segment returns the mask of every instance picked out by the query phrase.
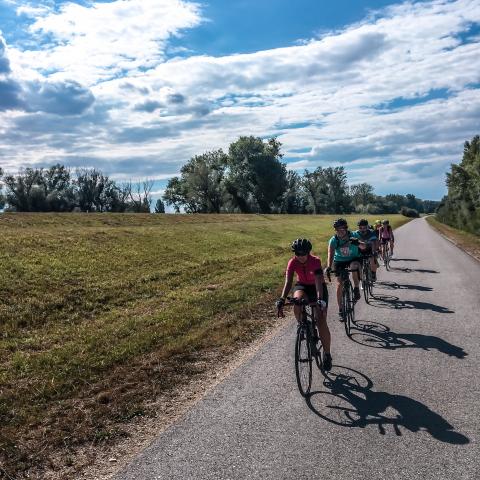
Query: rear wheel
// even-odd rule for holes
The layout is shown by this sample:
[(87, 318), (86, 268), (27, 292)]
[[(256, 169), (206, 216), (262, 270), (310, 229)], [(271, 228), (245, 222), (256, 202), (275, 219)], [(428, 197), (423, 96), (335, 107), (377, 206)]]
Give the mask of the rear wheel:
[(306, 396), (310, 392), (312, 377), (312, 362), (311, 341), (308, 329), (303, 324), (298, 326), (295, 347), (295, 367), (297, 383), (300, 392), (302, 396)]

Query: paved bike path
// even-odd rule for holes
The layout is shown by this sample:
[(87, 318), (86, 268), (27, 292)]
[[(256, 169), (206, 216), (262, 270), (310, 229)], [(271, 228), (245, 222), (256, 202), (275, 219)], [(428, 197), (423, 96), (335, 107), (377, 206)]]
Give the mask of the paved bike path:
[(422, 218), (406, 224), (396, 231), (396, 256), (390, 273), (381, 268), (373, 304), (358, 303), (357, 318), (363, 329), (355, 330), (351, 340), (347, 339), (342, 325), (335, 318), (336, 308), (330, 308), (329, 323), (333, 337), (334, 367), (326, 379), (315, 369), (311, 396), (308, 403), (299, 395), (295, 380), (293, 360), (295, 326), (293, 322), (194, 407), (185, 417), (162, 434), (118, 476), (117, 480), (148, 479), (433, 479), (479, 479), (479, 360), (480, 264), (440, 236)]

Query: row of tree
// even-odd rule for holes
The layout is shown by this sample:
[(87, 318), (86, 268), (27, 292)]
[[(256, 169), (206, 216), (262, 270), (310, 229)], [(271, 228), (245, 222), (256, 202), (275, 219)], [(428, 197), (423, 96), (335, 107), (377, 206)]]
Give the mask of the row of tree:
[(476, 135), (470, 142), (466, 141), (464, 145), (464, 149), (462, 161), (459, 165), (452, 164), (451, 168), (451, 172), (447, 173), (446, 183), (448, 188), (448, 193), (442, 200), (437, 213), (437, 218), (443, 222), (457, 228), (471, 232), (480, 235), (480, 136)]
[(200, 213), (238, 212), (319, 214), (324, 213), (350, 213), (355, 212), (372, 214), (389, 213), (397, 213), (404, 207), (423, 213), (434, 212), (440, 202), (420, 200), (411, 194), (405, 196), (393, 194), (384, 197), (375, 195), (373, 186), (367, 183), (348, 186), (346, 173), (343, 167), (319, 167), (312, 171), (306, 170), (302, 176), (288, 169), (282, 161), (281, 145), (275, 137), (266, 141), (252, 136), (240, 138), (229, 146), (228, 154), (220, 150), (210, 151), (192, 158), (181, 168), (180, 176), (170, 179), (163, 197), (166, 204), (172, 206), (177, 212)]
[[(256, 137), (241, 137), (230, 145), (227, 153), (221, 150), (210, 151), (192, 158), (181, 168), (180, 175), (169, 180), (162, 200), (157, 200), (154, 212), (161, 213), (165, 211), (164, 202), (178, 212), (195, 213), (255, 213), (338, 214), (358, 212), (367, 214), (398, 213), (402, 210), (411, 214), (435, 212), (439, 202), (418, 199), (412, 194), (405, 195), (390, 194), (383, 197), (375, 194), (373, 186), (367, 183), (349, 186), (344, 167), (319, 167), (312, 171), (306, 170), (302, 175), (288, 169), (282, 161), (281, 144), (276, 138), (266, 140)], [(4, 175), (0, 168), (0, 209), (5, 202), (8, 210), (27, 212), (66, 212), (75, 210), (87, 212), (151, 212), (153, 181), (149, 180), (136, 184), (130, 182), (118, 184), (97, 169), (80, 169), (73, 174), (63, 165), (57, 164), (47, 169), (39, 168), (26, 168), (16, 175)], [(4, 196), (1, 191), (2, 182), (5, 188)]]
[[(30, 212), (68, 212), (76, 210), (86, 212), (150, 212), (150, 207), (152, 200), (151, 192), (154, 182), (150, 180), (134, 184), (130, 182), (118, 184), (106, 175), (96, 169), (79, 169), (73, 176), (69, 169), (62, 165), (58, 164), (47, 169), (39, 168), (26, 168), (16, 175), (5, 175), (0, 168), (0, 208), (6, 206), (9, 211)], [(5, 190), (3, 194), (2, 182)]]

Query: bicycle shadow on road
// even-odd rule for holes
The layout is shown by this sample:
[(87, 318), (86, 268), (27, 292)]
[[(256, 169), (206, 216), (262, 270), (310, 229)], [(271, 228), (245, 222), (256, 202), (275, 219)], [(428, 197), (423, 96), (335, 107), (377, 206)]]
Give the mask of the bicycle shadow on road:
[(390, 259), (390, 262), (405, 261), (419, 261), (418, 259), (414, 258), (397, 258), (395, 257)]
[(386, 290), (408, 290), (429, 291), (433, 291), (433, 288), (420, 285), (408, 284), (398, 284), (397, 282), (385, 281), (377, 281), (374, 285), (378, 288)]
[(404, 267), (391, 267), (390, 270), (393, 271), (399, 271), (407, 273), (413, 272), (426, 273), (433, 273), (437, 274), (441, 272), (438, 271), (429, 269), (419, 269)]
[(365, 428), (371, 425), (377, 425), (380, 434), (385, 436), (390, 425), (397, 436), (402, 436), (402, 427), (411, 432), (426, 432), (439, 441), (452, 444), (462, 445), (470, 442), (469, 438), (455, 430), (447, 420), (424, 404), (407, 396), (373, 391), (373, 383), (364, 373), (342, 366), (334, 366), (331, 372), (325, 375), (324, 385), (327, 389), (311, 392), (306, 399), (306, 403), (311, 411), (324, 420), (339, 426), (354, 428)]
[(358, 344), (374, 348), (379, 348), (392, 350), (404, 348), (418, 348), (427, 351), (436, 350), (447, 355), (461, 359), (463, 359), (469, 354), (461, 348), (435, 336), (419, 334), (399, 333), (393, 332), (386, 326), (380, 323), (371, 321), (364, 321), (358, 320), (352, 332), (351, 339)]
[(385, 308), (397, 310), (404, 309), (430, 310), (437, 313), (450, 314), (455, 313), (453, 310), (434, 304), (427, 302), (408, 300), (400, 300), (399, 297), (388, 295), (384, 295), (374, 294), (369, 301), (369, 305), (378, 308)]

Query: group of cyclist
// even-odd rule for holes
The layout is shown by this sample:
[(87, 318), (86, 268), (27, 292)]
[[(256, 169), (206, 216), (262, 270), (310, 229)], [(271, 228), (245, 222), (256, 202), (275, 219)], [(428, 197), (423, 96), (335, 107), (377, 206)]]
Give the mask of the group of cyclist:
[[(369, 258), (372, 275), (372, 281), (376, 281), (376, 276), (378, 265), (378, 253), (384, 254), (385, 245), (389, 243), (391, 255), (393, 257), (394, 239), (393, 231), (388, 220), (377, 220), (372, 227), (366, 219), (361, 220), (357, 223), (358, 229), (353, 232), (349, 230), (347, 220), (340, 218), (333, 223), (335, 233), (329, 240), (326, 273), (329, 278), (332, 271), (337, 279), (336, 293), (340, 319), (344, 318), (341, 310), (342, 294), (341, 272), (346, 269), (352, 270), (352, 277), (354, 285), (354, 300), (358, 301), (361, 297), (359, 288), (360, 278), (360, 270), (363, 257)], [(288, 262), (283, 290), (281, 296), (276, 303), (278, 317), (284, 317), (283, 308), (288, 295), (293, 286), (293, 297), (297, 300), (305, 299), (312, 303), (316, 303), (313, 308), (320, 339), (324, 350), (323, 363), (324, 370), (328, 371), (332, 368), (331, 343), (331, 337), (327, 322), (328, 295), (322, 266), (320, 258), (311, 254), (312, 248), (311, 242), (305, 238), (297, 238), (291, 245), (291, 249), (294, 255)], [(302, 306), (294, 303), (294, 312), (297, 322), (301, 322)], [(297, 282), (293, 285), (295, 275)]]

